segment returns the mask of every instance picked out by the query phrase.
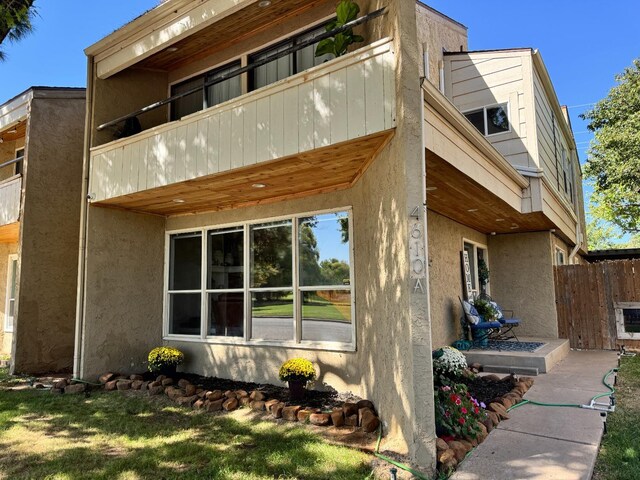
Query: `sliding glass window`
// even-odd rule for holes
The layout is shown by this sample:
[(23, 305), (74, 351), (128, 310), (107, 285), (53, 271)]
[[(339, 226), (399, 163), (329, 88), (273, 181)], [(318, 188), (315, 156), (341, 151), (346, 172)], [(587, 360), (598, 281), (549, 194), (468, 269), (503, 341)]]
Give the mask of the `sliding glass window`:
[(172, 235), (170, 241), (170, 263), (168, 285), (168, 303), (169, 333), (177, 335), (200, 335), (201, 327), (201, 271), (202, 249), (202, 236), (200, 232)]

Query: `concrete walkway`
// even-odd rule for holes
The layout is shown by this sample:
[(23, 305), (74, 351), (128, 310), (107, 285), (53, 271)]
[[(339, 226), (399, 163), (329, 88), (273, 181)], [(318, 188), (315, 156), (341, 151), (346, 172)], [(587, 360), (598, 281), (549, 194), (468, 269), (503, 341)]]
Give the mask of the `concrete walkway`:
[[(590, 479), (591, 477), (603, 431), (603, 422), (599, 412), (585, 409), (524, 405), (510, 412), (510, 419), (500, 423), (484, 442), (473, 451), (451, 478), (455, 480), (498, 480), (529, 479), (561, 480)], [(549, 403), (587, 404), (594, 395), (607, 391), (602, 382), (602, 378), (609, 370), (617, 365), (617, 356), (615, 352), (592, 351), (571, 351), (568, 356), (548, 373), (535, 377), (535, 385), (525, 394), (525, 399)], [(608, 396), (598, 401), (606, 402)], [(608, 380), (613, 383), (613, 376)]]

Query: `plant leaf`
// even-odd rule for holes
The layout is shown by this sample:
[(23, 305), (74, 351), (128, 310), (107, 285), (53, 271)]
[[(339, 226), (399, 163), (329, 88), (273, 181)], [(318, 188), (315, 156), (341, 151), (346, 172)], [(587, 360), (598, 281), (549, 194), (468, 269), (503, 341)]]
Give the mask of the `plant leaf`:
[(335, 43), (333, 39), (329, 38), (320, 41), (317, 45), (315, 53), (315, 56), (318, 57), (328, 54), (333, 54), (337, 56), (335, 47)]

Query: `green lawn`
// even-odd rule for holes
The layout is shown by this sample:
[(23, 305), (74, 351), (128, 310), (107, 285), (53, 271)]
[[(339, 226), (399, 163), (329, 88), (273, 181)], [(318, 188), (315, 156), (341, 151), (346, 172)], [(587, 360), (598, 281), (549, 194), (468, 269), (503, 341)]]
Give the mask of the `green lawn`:
[(161, 398), (130, 394), (95, 392), (89, 396), (53, 395), (45, 390), (6, 391), (6, 370), (0, 369), (0, 479), (164, 479), (356, 479), (360, 480), (371, 476), (370, 456), (355, 450), (329, 445), (318, 436), (302, 427), (277, 424), (265, 421), (239, 421), (227, 415), (214, 415), (170, 405)]
[(616, 394), (617, 404), (615, 413), (608, 415), (608, 433), (604, 437), (596, 465), (594, 479), (599, 480), (629, 480), (640, 479), (640, 436), (638, 432), (640, 425), (640, 355), (632, 358), (623, 359), (616, 388)]

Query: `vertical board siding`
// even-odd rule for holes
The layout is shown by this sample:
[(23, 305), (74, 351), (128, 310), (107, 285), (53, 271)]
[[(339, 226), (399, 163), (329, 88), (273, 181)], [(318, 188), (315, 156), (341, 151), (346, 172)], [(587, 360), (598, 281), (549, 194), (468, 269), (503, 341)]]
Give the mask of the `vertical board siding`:
[(19, 220), (20, 210), (21, 196), (22, 176), (0, 184), (0, 225), (5, 225), (17, 222)]
[(93, 149), (91, 156), (91, 192), (94, 202), (238, 168), (335, 144), (395, 127), (395, 60), (390, 41), (378, 43), (315, 68), (312, 73), (297, 75), (234, 100), (146, 132)]
[(608, 261), (582, 265), (570, 265), (554, 267), (559, 336), (569, 339), (572, 348), (589, 349), (614, 349), (621, 345), (636, 348), (640, 347), (638, 341), (617, 339), (617, 334), (614, 302), (640, 302), (640, 260), (622, 260), (620, 261)]

